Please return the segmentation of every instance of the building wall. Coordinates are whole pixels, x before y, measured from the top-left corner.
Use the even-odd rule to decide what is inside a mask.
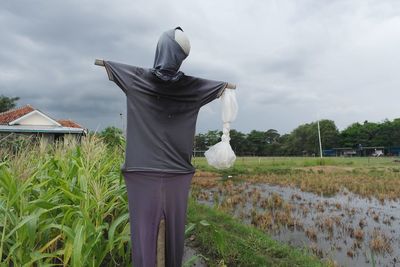
[[[27,132],[21,133],[12,133],[10,136],[10,132],[0,132],[0,143],[11,142],[15,140],[23,138],[24,139],[38,140],[41,136],[43,140],[50,142],[51,143],[57,140],[64,140],[64,138],[69,139],[74,139],[78,141],[80,141],[82,137],[82,134],[62,133],[25,133]],[[5,138],[4,140],[2,139]]]
[[[51,126],[55,124],[53,123],[46,118],[41,115],[37,113],[32,113],[34,114],[31,114],[25,118],[19,121],[18,124],[23,125],[49,125]]]
[[[47,141],[53,141],[54,139],[54,134],[52,133],[43,133],[45,134],[39,133],[41,134],[33,133],[13,133],[12,135],[8,135],[11,133],[0,133],[0,139],[1,141],[4,137],[9,136],[1,142],[11,142],[15,140],[23,138],[23,139],[27,139],[36,140],[41,136]]]

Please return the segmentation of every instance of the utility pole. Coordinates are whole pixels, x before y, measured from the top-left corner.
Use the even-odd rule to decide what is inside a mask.
[[[321,140],[320,127],[319,120],[317,121],[318,131],[319,144],[320,154],[320,158],[321,158],[323,157],[322,152],[322,145]]]

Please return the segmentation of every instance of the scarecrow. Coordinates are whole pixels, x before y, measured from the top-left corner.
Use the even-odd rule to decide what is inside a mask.
[[[184,248],[184,235],[188,194],[195,169],[191,163],[197,116],[201,107],[219,97],[224,93],[226,88],[236,88],[227,82],[210,80],[186,75],[179,70],[184,59],[190,54],[190,42],[180,26],[163,33],[159,39],[156,50],[153,68],[143,68],[111,61],[97,60],[94,64],[104,66],[110,79],[125,93],[127,102],[127,123],[125,161],[120,167],[127,187],[132,249],[132,259],[135,267],[150,267],[159,265],[163,257],[157,258],[157,241],[160,222],[165,225],[165,266],[172,267],[181,266]]]

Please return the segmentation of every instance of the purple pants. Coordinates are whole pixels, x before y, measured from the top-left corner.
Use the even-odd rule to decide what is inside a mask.
[[[150,172],[123,172],[127,189],[128,197],[128,204],[130,219],[131,241],[133,250],[132,259],[134,267],[152,267],[156,266],[156,258],[158,227],[160,221],[164,216],[165,222],[166,253],[165,258],[166,267],[180,267],[182,264],[182,260],[184,248],[184,235],[186,216],[188,194],[193,173],[178,174],[174,173]]]

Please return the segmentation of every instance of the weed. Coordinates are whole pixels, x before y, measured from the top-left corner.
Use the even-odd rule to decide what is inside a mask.
[[[372,251],[375,252],[380,253],[391,252],[392,250],[390,239],[386,234],[380,231],[375,229],[373,232],[372,239],[371,239],[369,244]]]

